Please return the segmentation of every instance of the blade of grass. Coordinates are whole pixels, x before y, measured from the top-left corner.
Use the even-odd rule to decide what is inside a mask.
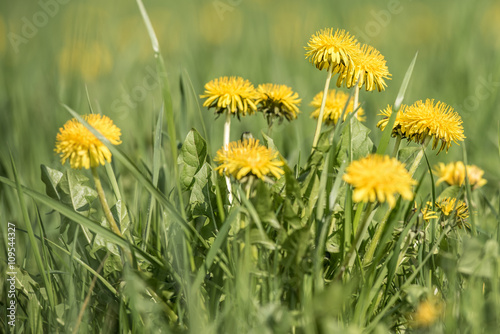
[[[60,213],[73,221],[90,230],[101,235],[109,241],[121,247],[130,249],[131,248],[139,254],[146,260],[151,263],[160,266],[161,268],[165,267],[164,263],[142,250],[136,246],[131,244],[124,239],[118,236],[110,230],[103,227],[97,222],[79,214],[63,204],[47,196],[26,187],[20,185],[20,190],[25,194],[37,201]],[[13,188],[16,188],[16,183],[6,178],[0,176],[0,182],[1,182]]]
[[[383,132],[382,137],[379,143],[377,150],[377,154],[381,155],[385,154],[390,140],[392,131],[396,118],[397,112],[401,106],[414,68],[418,54],[417,52],[414,57],[408,68],[404,77],[394,104],[392,113],[388,123]]]
[[[156,126],[154,138],[153,155],[152,178],[152,183],[155,188],[157,188],[159,175],[161,154],[161,142],[162,134],[163,114],[163,110],[160,110]],[[151,195],[149,203],[148,215],[147,216],[146,226],[143,233],[144,244],[143,245],[143,249],[145,249],[148,243],[150,234],[153,214],[154,214],[155,198]]]
[[[465,188],[468,207],[471,208],[472,206],[472,192],[467,172],[467,168],[465,168],[465,183],[466,187]],[[478,211],[469,209],[470,215],[471,228],[473,236],[477,236],[477,232],[476,225],[477,225],[476,218],[477,212]],[[467,158],[467,154],[465,142],[463,144],[462,142],[463,162],[466,167],[468,163]]]
[[[143,20],[146,26],[148,34],[151,40],[152,47],[157,61],[157,73],[160,80],[163,100],[167,123],[167,129],[170,140],[170,146],[172,157],[172,162],[174,173],[174,178],[176,182],[176,187],[180,204],[182,217],[186,220],[186,214],[184,208],[181,184],[179,174],[179,168],[177,162],[178,153],[177,148],[177,137],[171,96],[170,91],[170,87],[163,57],[160,50],[158,40],[148,14],[143,4],[142,0],[136,0],[138,6]]]
[[[51,310],[55,312],[56,303],[54,291],[50,277],[46,274],[50,271],[50,268],[42,257],[38,242],[36,240],[29,216],[24,197],[24,193],[19,179],[17,169],[15,165],[14,159],[11,152],[10,156],[11,166],[15,181],[15,184],[11,184],[17,191],[19,203],[23,218],[26,228],[37,266],[45,286]]]

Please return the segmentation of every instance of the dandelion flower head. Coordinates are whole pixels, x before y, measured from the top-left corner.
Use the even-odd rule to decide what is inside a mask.
[[[396,203],[396,194],[400,194],[405,199],[410,201],[413,197],[412,186],[417,183],[411,176],[403,164],[394,158],[373,154],[351,163],[347,168],[343,179],[354,187],[353,198],[354,202],[375,202],[376,199],[380,202],[388,202],[390,207],[394,207]]]
[[[345,120],[348,114],[353,112],[354,108],[354,103],[353,99],[349,99],[349,95],[341,91],[337,91],[331,88],[328,92],[323,115],[323,123],[330,125],[334,125],[337,123],[341,116],[347,103],[348,103],[346,111],[343,120]],[[319,117],[321,105],[323,97],[323,92],[319,92],[313,99],[310,105],[316,109],[312,112],[311,117],[316,119]],[[357,110],[357,116],[358,120],[363,121],[365,120],[364,111],[360,106]]]
[[[432,148],[434,149],[441,143],[438,153],[444,149],[448,150],[452,142],[458,143],[458,141],[463,141],[465,137],[463,132],[462,119],[451,107],[441,102],[434,103],[434,100],[428,99],[424,102],[418,101],[406,109],[402,114],[399,122],[403,134],[409,139],[419,143],[424,143],[428,136],[433,138],[433,143]]]
[[[400,109],[398,110],[392,132],[391,136],[395,137],[398,135],[404,137],[404,135],[401,130],[401,118],[404,111],[407,107],[406,105],[401,105]],[[393,111],[393,107],[389,105],[384,109],[380,111],[379,115],[384,117],[383,118],[383,119],[378,122],[377,125],[382,131],[384,130],[388,123]]]
[[[479,188],[486,184],[488,181],[482,178],[484,171],[478,167],[474,165],[465,165],[462,161],[458,161],[447,164],[440,163],[434,167],[434,172],[439,178],[436,182],[437,185],[443,182],[453,185],[460,186],[464,184],[466,171],[468,176],[470,185],[475,189]]]
[[[296,119],[299,112],[298,106],[300,105],[301,100],[296,92],[293,92],[291,88],[285,85],[268,84],[260,84],[257,89],[258,97],[255,104],[258,106],[258,111],[260,111],[268,118],[276,117],[280,119],[286,118],[289,121]]]
[[[279,153],[259,144],[259,140],[252,138],[241,141],[229,143],[227,149],[223,148],[218,151],[214,160],[220,165],[216,169],[221,175],[225,174],[234,176],[237,180],[241,180],[243,177],[253,175],[263,180],[265,180],[268,175],[272,175],[278,179],[285,173],[281,168],[285,163],[278,158]]]
[[[432,326],[440,317],[442,313],[442,308],[441,304],[435,301],[431,300],[427,300],[420,302],[416,310],[412,315],[413,321],[413,325],[420,328]]]
[[[352,60],[352,56],[357,50],[357,42],[354,36],[352,36],[344,30],[337,29],[333,34],[333,27],[321,30],[312,36],[309,41],[306,50],[306,58],[320,70],[332,68],[332,70],[336,72],[340,69],[340,64],[349,67]]]
[[[76,169],[95,167],[99,165],[104,165],[106,161],[111,162],[111,153],[108,148],[81,123],[77,120],[73,118],[64,124],[57,135],[55,152],[60,154],[63,165],[69,159],[71,168]],[[120,136],[122,131],[115,125],[111,119],[106,116],[97,114],[91,114],[83,117],[85,121],[105,137],[111,144],[116,145],[121,144]]]
[[[352,55],[352,62],[351,66],[341,65],[340,74],[337,81],[337,86],[340,87],[344,82],[347,88],[353,87],[357,82],[360,89],[364,84],[367,91],[372,91],[376,89],[379,91],[385,90],[386,85],[385,80],[386,79],[390,80],[390,74],[383,55],[377,50],[371,46],[365,44],[357,49]]]
[[[252,114],[257,109],[255,101],[258,95],[254,87],[249,81],[239,77],[220,77],[205,84],[205,94],[200,96],[202,98],[206,98],[203,106],[210,108],[215,108],[215,113],[220,114],[226,112],[240,116],[244,116],[248,114]]]

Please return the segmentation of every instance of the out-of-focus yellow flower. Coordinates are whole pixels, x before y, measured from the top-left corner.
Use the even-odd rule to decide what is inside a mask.
[[[63,48],[60,54],[59,61],[59,66],[60,70],[64,75],[75,74],[79,75],[86,81],[92,81],[100,76],[108,73],[112,70],[113,62],[111,54],[106,45],[95,41],[93,42],[85,43],[81,41],[74,41]]]
[[[260,84],[257,89],[258,96],[256,103],[259,111],[261,111],[269,121],[274,118],[282,119],[285,118],[289,121],[296,119],[299,112],[298,106],[300,105],[301,100],[296,92],[293,92],[291,88],[285,85],[265,84]]]
[[[413,197],[412,186],[417,183],[411,176],[403,164],[394,158],[372,154],[365,158],[352,162],[347,168],[343,179],[354,187],[353,198],[354,202],[375,202],[376,199],[380,202],[388,202],[390,207],[394,207],[396,203],[395,194],[399,194],[405,199],[410,201]]]
[[[337,29],[333,34],[333,27],[321,30],[312,36],[309,41],[306,50],[306,58],[320,70],[332,68],[334,72],[339,72],[342,66],[351,67],[353,54],[357,52],[357,40],[346,31]]]
[[[224,113],[225,111],[240,116],[244,116],[248,114],[253,114],[257,108],[255,101],[258,97],[257,92],[254,87],[249,81],[239,77],[220,77],[205,84],[205,94],[200,96],[202,98],[206,98],[203,106],[210,108],[215,108],[215,112],[218,114]]]
[[[330,125],[334,125],[338,122],[347,103],[349,99],[349,95],[341,91],[337,91],[331,88],[328,92],[323,115],[323,123]],[[318,119],[320,112],[321,105],[323,97],[323,92],[319,92],[313,99],[313,101],[309,104],[316,109],[310,114],[312,118]],[[345,120],[348,114],[353,112],[354,108],[354,102],[352,98],[348,104],[343,120]],[[365,120],[364,114],[364,110],[359,106],[356,116],[358,120],[363,121]]]
[[[106,161],[111,162],[111,153],[108,148],[81,123],[77,120],[73,118],[64,124],[63,128],[60,128],[56,138],[56,145],[55,152],[61,155],[62,164],[69,159],[71,168],[76,169],[95,167],[99,165],[104,165]],[[83,117],[85,121],[100,133],[114,145],[121,144],[120,136],[122,131],[115,125],[111,119],[106,116],[97,114],[90,114]]]
[[[416,310],[412,315],[412,323],[414,327],[423,328],[429,327],[436,323],[439,318],[441,317],[442,313],[442,306],[440,302],[433,300],[428,299],[428,300],[421,301]]]
[[[379,91],[385,90],[386,84],[384,79],[390,79],[391,74],[389,72],[383,55],[377,50],[371,46],[365,44],[358,48],[352,55],[352,64],[347,65],[341,65],[340,74],[337,81],[337,86],[340,87],[344,83],[349,88],[353,87],[357,83],[360,88],[364,85],[367,91],[372,91],[376,89]]]
[[[458,161],[447,164],[440,163],[434,167],[434,172],[439,178],[436,182],[436,186],[443,182],[453,185],[462,186],[465,181],[465,172],[467,171],[468,176],[470,185],[475,189],[479,188],[486,184],[488,181],[482,178],[484,171],[478,167],[474,165],[467,165],[466,167],[462,161]]]
[[[241,180],[243,177],[252,175],[264,180],[268,175],[272,175],[278,179],[285,173],[281,168],[285,163],[277,158],[279,153],[259,144],[259,141],[251,137],[250,139],[236,142],[230,142],[227,149],[222,148],[218,151],[214,160],[220,164],[216,169],[221,175],[225,174],[234,176],[237,180]]]

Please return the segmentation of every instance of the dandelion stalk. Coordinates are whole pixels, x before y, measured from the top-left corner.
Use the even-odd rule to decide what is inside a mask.
[[[400,144],[402,139],[401,135],[398,134],[396,137],[396,142],[395,142],[393,151],[391,155],[391,157],[396,157],[399,150]]]
[[[354,102],[355,117],[359,116],[358,115],[359,98],[359,94],[360,88],[359,83],[360,79],[361,81],[362,75],[361,73],[360,75],[357,79],[355,85]]]
[[[432,136],[427,135],[423,142],[421,146],[421,149],[417,155],[410,169],[410,175],[413,176],[421,161],[424,155],[426,147],[427,147],[430,141],[431,137]]]
[[[225,150],[227,150],[229,145],[230,135],[231,114],[228,109],[226,112],[226,119],[224,125],[224,129],[223,146]],[[230,181],[230,177],[226,174],[225,179],[228,191],[228,196],[229,204],[232,205],[233,200],[231,183]]]
[[[92,167],[91,169],[94,180],[95,185],[97,190],[99,199],[104,212],[105,216],[109,223],[113,232],[117,234],[118,236],[122,237],[122,234],[117,224],[114,219],[109,207],[108,203],[107,203],[102,185],[96,167]]]
[[[317,145],[321,131],[321,128],[323,121],[324,108],[325,108],[328,91],[333,72],[333,66],[328,67],[328,72],[323,93],[323,98],[321,104],[320,112],[319,114],[312,146],[312,151],[314,150]]]

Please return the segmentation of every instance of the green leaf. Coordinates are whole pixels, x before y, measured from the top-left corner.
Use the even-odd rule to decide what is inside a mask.
[[[212,168],[206,161],[203,165],[195,175],[193,181],[189,202],[193,213],[193,217],[202,216],[202,215],[209,216],[209,212],[210,190],[209,191],[210,183],[210,178],[212,174]]]
[[[205,141],[195,129],[192,129],[188,134],[184,142],[177,162],[182,165],[182,170],[180,172],[180,177],[181,183],[185,190],[189,190],[192,186],[194,182],[194,177],[206,160],[207,154],[207,146]]]
[[[57,186],[63,176],[63,173],[57,170],[48,167],[42,164],[41,166],[41,178],[42,182],[46,185],[46,194],[55,199],[59,200],[60,198],[57,190]]]
[[[368,155],[368,154],[372,153],[374,147],[373,143],[369,137],[369,133],[372,132],[354,117],[351,121],[351,131],[352,141],[351,145],[352,151],[352,159],[357,160]],[[349,152],[349,143],[346,139],[348,136],[348,125],[344,127],[342,135],[342,139],[339,150],[339,153],[337,157],[337,164],[341,165],[344,160],[349,161],[347,158],[347,152]]]
[[[281,227],[276,217],[273,206],[274,201],[269,190],[267,186],[264,182],[258,182],[258,185],[256,187],[256,191],[257,195],[253,197],[251,201],[255,208],[261,221],[267,223],[276,229],[280,229]]]
[[[464,274],[492,278],[497,276],[497,265],[499,262],[499,244],[494,240],[490,239],[485,242],[476,238],[464,239],[464,247],[463,254],[458,263],[458,271]]]
[[[437,199],[439,200],[442,199],[449,197],[450,198],[456,198],[460,195],[461,191],[461,187],[459,186],[454,185],[448,187],[444,190],[440,194]]]
[[[411,162],[413,162],[412,157],[414,160],[415,155],[421,150],[421,147],[417,146],[408,146],[410,147],[406,147],[399,149],[398,153],[398,157],[401,162],[405,163],[408,167],[411,166]]]
[[[97,197],[97,192],[92,188],[85,184],[90,180],[78,170],[68,169],[64,173],[56,187],[57,192],[59,196],[59,202],[69,207],[74,211],[79,213],[87,217],[95,210],[91,208],[92,203]],[[61,214],[61,219],[60,234],[65,233],[67,230],[68,243],[72,243],[75,235],[76,224],[72,224],[72,220]]]

